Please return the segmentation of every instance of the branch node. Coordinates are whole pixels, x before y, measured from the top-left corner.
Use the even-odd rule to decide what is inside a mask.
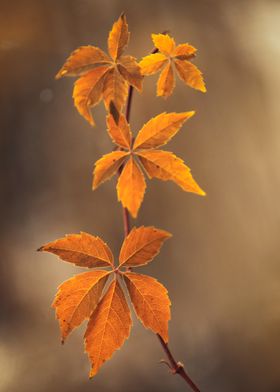
[[[180,362],[177,362],[175,367],[172,369],[172,373],[175,374],[177,374],[181,372],[182,370],[183,368],[184,370],[184,364]]]

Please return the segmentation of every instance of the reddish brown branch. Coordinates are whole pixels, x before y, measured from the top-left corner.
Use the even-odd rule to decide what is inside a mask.
[[[185,370],[183,364],[177,361],[176,361],[169,348],[162,338],[158,333],[157,336],[164,351],[168,359],[168,364],[171,371],[173,375],[177,374],[181,376],[192,390],[192,391],[196,392],[200,392],[199,388],[196,385],[188,375]],[[123,208],[123,215],[124,235],[127,236],[130,231],[130,218],[128,210],[125,208]],[[134,87],[130,86],[128,95],[126,111],[126,119],[128,123],[130,119],[131,108],[133,93],[133,88]]]
[[[172,374],[177,374],[181,376],[186,382],[194,392],[200,392],[200,390],[197,386],[188,375],[186,372],[182,363],[176,361],[173,356],[168,346],[159,334],[157,334],[157,336],[164,350],[169,362],[169,366],[171,370]]]

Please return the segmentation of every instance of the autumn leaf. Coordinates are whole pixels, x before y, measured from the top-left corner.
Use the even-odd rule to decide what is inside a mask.
[[[99,267],[103,261],[107,261],[106,265],[110,270],[96,270],[76,275],[60,285],[52,306],[56,311],[56,316],[59,322],[63,343],[74,328],[78,327],[85,319],[89,319],[85,335],[85,348],[91,363],[90,377],[94,377],[104,362],[111,358],[114,352],[121,347],[129,335],[132,323],[130,312],[121,283],[124,278],[129,294],[137,315],[146,327],[159,334],[167,343],[168,337],[168,321],[170,317],[170,301],[165,288],[153,278],[147,276],[120,270],[129,267],[137,267],[148,263],[158,254],[163,243],[171,234],[163,230],[152,227],[133,228],[130,234],[125,238],[120,251],[119,266],[115,269],[113,265],[113,257],[110,249],[101,238],[84,233],[78,234],[72,234],[43,246],[39,250],[53,253],[65,260],[84,267]],[[107,288],[106,286],[109,276],[116,275]]]
[[[170,319],[170,302],[166,288],[155,279],[149,276],[130,272],[126,272],[124,275],[125,280],[133,306],[138,317],[145,327],[160,335],[167,344],[168,341],[168,322]]]
[[[179,77],[188,85],[193,88],[194,88],[203,92],[206,92],[206,90],[202,76],[201,72],[199,71],[195,65],[188,61],[180,60],[179,59],[175,61],[175,66],[178,72]]]
[[[107,73],[108,69],[105,65],[92,70],[78,79],[75,83],[73,93],[74,103],[80,114],[92,125],[94,125],[94,121],[92,115],[90,111],[90,107],[95,105],[99,103],[102,98],[102,94],[104,87],[104,75]]]
[[[159,252],[162,245],[165,240],[171,237],[171,234],[165,231],[157,229],[153,227],[146,227],[142,226],[138,228],[133,228],[124,241],[121,249],[119,258],[120,266],[135,267],[144,265],[151,261]]]
[[[193,178],[190,170],[184,163],[182,159],[179,158],[171,152],[159,150],[150,150],[148,151],[144,151],[137,153],[138,156],[147,174],[150,179],[155,178],[165,181],[170,180],[174,182],[181,187],[184,191],[196,193],[203,196],[206,194],[199,186]]]
[[[38,251],[47,251],[58,256],[63,260],[74,264],[78,266],[90,268],[94,267],[111,266],[113,265],[113,256],[111,251],[107,244],[98,237],[95,237],[87,233],[82,232],[79,234],[71,234],[42,246]]]
[[[182,126],[184,122],[194,115],[194,111],[178,113],[162,113],[148,121],[141,129],[136,137],[134,142],[131,148],[131,133],[129,125],[123,115],[117,116],[118,122],[111,113],[107,118],[108,132],[113,142],[125,151],[118,151],[105,155],[95,163],[95,167],[93,173],[93,189],[116,173],[118,168],[122,165],[122,170],[117,185],[118,200],[122,203],[123,207],[127,208],[132,216],[136,218],[144,196],[146,185],[145,179],[143,173],[143,168],[149,178],[157,178],[163,180],[171,180],[181,187],[183,190],[205,196],[205,192],[199,186],[193,178],[189,169],[180,158],[177,157],[172,153],[166,151],[156,150],[157,147],[164,145],[177,133]]]
[[[186,85],[206,93],[206,88],[201,71],[191,62],[190,62],[196,54],[196,50],[192,45],[186,44],[181,44],[176,46],[174,39],[167,34],[152,34],[152,40],[158,52],[145,56],[139,63],[143,75],[152,75],[162,69],[157,85],[157,95],[162,96],[166,98],[171,95],[175,86],[175,81],[173,68],[174,64],[179,77],[184,81]]]
[[[169,63],[161,72],[160,76],[157,83],[157,95],[167,97],[171,95],[175,87],[175,81],[173,68],[171,63]]]
[[[88,319],[98,303],[110,272],[98,270],[100,271],[87,272],[77,275],[61,284],[52,305],[56,310],[56,316],[59,321],[60,325],[62,341],[63,342],[72,330],[77,327],[86,319]]]
[[[122,171],[119,177],[117,185],[117,190],[118,200],[122,202],[123,207],[128,209],[133,217],[136,217],[141,204],[143,200],[146,187],[146,182],[143,173],[135,159],[130,155],[129,159],[124,166]]]
[[[177,133],[185,121],[192,117],[196,113],[193,111],[188,112],[176,113],[162,113],[148,121],[141,129],[138,134],[135,140],[134,145],[134,149],[151,149],[156,148],[165,144],[169,142],[172,137]]]
[[[95,107],[103,98],[106,109],[108,110],[111,102],[113,102],[117,109],[121,111],[125,103],[127,97],[129,84],[134,87],[139,91],[142,91],[142,85],[143,77],[141,74],[140,68],[135,58],[127,55],[123,55],[124,50],[128,44],[129,40],[129,36],[128,27],[125,15],[123,13],[114,24],[108,38],[108,55],[98,47],[92,46],[83,46],[72,52],[56,76],[57,79],[66,76],[79,77],[74,86],[73,94],[74,104],[81,115],[92,125],[94,125],[94,121],[89,108]]]
[[[126,120],[124,115],[122,113],[118,118],[118,122],[116,123],[114,118],[112,114],[107,115],[107,126],[109,134],[114,143],[118,145],[120,147],[126,149],[130,149],[131,142],[132,138],[130,127]]]
[[[132,322],[129,309],[122,289],[117,281],[115,279],[111,284],[107,292],[91,316],[85,335],[85,349],[92,364],[92,367],[90,373],[90,377],[94,377],[103,363],[111,358],[112,354],[123,345],[124,341],[129,337]]]
[[[159,71],[162,67],[168,63],[168,60],[165,55],[157,52],[158,53],[153,53],[146,56],[141,60],[139,64],[141,68],[141,71],[143,75],[150,75],[154,74]]]
[[[143,76],[141,75],[140,68],[134,57],[130,56],[121,56],[118,61],[118,70],[127,82],[141,92],[142,90]]]
[[[97,65],[102,64],[111,64],[111,58],[105,54],[100,48],[88,45],[89,46],[83,46],[73,51],[66,61],[63,66],[57,74],[55,79],[58,79],[64,76],[73,76],[75,77],[79,75],[83,74],[92,69]]]
[[[129,40],[129,36],[130,34],[128,31],[128,26],[126,22],[126,19],[124,14],[122,14],[118,20],[114,23],[112,28],[109,34],[108,41],[108,50],[113,60],[115,60],[120,57],[124,49],[127,45]]]
[[[118,170],[124,161],[128,153],[123,151],[114,151],[110,153],[105,155],[95,163],[94,176],[93,185],[93,189],[96,189],[99,185],[105,181],[110,179]]]

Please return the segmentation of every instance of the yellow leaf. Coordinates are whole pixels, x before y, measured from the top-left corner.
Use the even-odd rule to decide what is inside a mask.
[[[121,74],[126,80],[130,85],[134,86],[137,90],[141,92],[142,91],[143,77],[141,74],[141,70],[135,58],[131,56],[121,56],[118,61],[118,69]]]
[[[168,60],[165,55],[164,55],[160,53],[155,53],[144,57],[139,63],[141,70],[142,75],[151,75],[159,71],[163,66],[165,64],[169,61]]]
[[[94,121],[90,112],[90,108],[98,104],[102,97],[102,93],[104,77],[109,70],[108,66],[101,66],[94,69],[83,76],[76,81],[73,92],[74,103],[80,114],[92,125],[94,125]]]
[[[58,79],[64,76],[78,76],[86,72],[99,65],[106,63],[111,63],[110,59],[102,50],[97,47],[92,46],[88,45],[89,46],[83,46],[77,49],[73,52],[71,54],[68,58],[65,63],[57,74],[55,79]]]
[[[203,92],[206,92],[206,89],[202,74],[199,70],[195,65],[188,61],[180,60],[175,60],[175,66],[181,79],[188,85],[193,88],[194,88]]]
[[[178,131],[186,120],[192,117],[195,113],[193,110],[188,112],[176,113],[175,112],[169,113],[162,113],[148,121],[142,128],[139,132],[135,140],[133,148],[136,149],[146,149],[158,147],[167,143]]]
[[[146,185],[145,180],[143,174],[138,165],[131,156],[129,160],[125,165],[118,180],[117,187],[118,200],[122,203],[123,207],[127,208],[133,217],[136,218],[144,196]]]
[[[179,44],[175,49],[172,55],[177,58],[182,60],[186,60],[191,57],[196,53],[197,49],[191,45],[187,44]]]
[[[172,153],[167,151],[157,150],[151,150],[149,151],[142,151],[137,154],[147,173],[150,178],[157,178],[163,180],[170,180],[174,182],[187,192],[192,192],[204,196],[205,192],[201,189],[192,176],[189,168],[185,165],[183,161]]]
[[[120,56],[127,45],[129,40],[129,36],[128,27],[125,15],[123,13],[119,18],[113,25],[112,29],[109,34],[108,41],[108,50],[113,60],[115,60]]]
[[[150,75],[160,70],[164,64],[168,63],[161,73],[160,77],[157,84],[157,95],[162,96],[166,98],[172,94],[175,85],[175,81],[172,66],[173,61],[180,78],[189,86],[206,93],[206,90],[202,75],[198,68],[188,61],[194,57],[197,49],[187,43],[176,46],[173,38],[166,34],[152,34],[152,38],[155,46],[158,49],[159,53],[150,54],[149,56],[144,57],[139,64],[143,75]]]
[[[125,239],[122,246],[119,257],[120,265],[130,267],[136,267],[144,265],[151,261],[158,254],[163,243],[167,239],[171,237],[171,234],[163,230],[157,229],[154,227],[146,227],[142,226],[138,228],[134,227],[129,234]]]
[[[128,93],[128,85],[124,78],[119,73],[118,69],[114,68],[107,73],[104,80],[103,91],[103,97],[106,108],[109,112],[110,104],[113,100],[115,106],[119,112],[121,112],[126,101]]]
[[[130,149],[131,141],[132,136],[131,133],[130,127],[124,115],[122,114],[119,115],[118,121],[117,125],[112,114],[107,115],[107,125],[109,134],[114,143],[125,149]]]
[[[167,98],[167,97],[171,95],[175,86],[175,80],[171,62],[165,66],[165,67],[161,72],[160,76],[157,83],[157,96],[162,96]]]
[[[106,243],[98,237],[93,236],[87,233],[81,232],[81,234],[71,234],[67,235],[63,238],[56,240],[45,245],[38,249],[40,251],[46,251],[54,254],[58,256],[63,260],[74,264],[81,267],[89,267],[87,268],[106,266],[113,266],[113,256],[110,249]]]
[[[91,314],[94,310],[99,300],[106,282],[111,272],[98,270],[98,271],[88,272],[76,275],[72,278],[66,281],[61,284],[53,302],[52,307],[56,309],[56,316],[59,321],[61,332],[62,343],[66,338],[74,328],[79,326],[84,320],[89,318]]]
[[[150,329],[155,333],[160,335],[167,344],[168,340],[168,322],[170,319],[170,302],[166,288],[155,279],[149,276],[128,272],[127,271],[124,275],[125,280],[133,306],[138,317],[142,322],[145,327]]]
[[[85,348],[91,362],[92,366],[90,373],[90,377],[94,377],[104,362],[111,358],[114,352],[121,347],[129,335],[132,323],[129,309],[124,294],[119,284],[115,279],[110,286],[107,292],[91,316],[85,335]]]
[[[175,42],[174,39],[167,34],[152,34],[152,38],[154,45],[159,51],[168,56],[169,55],[171,55],[174,50],[175,46]]]
[[[128,153],[123,151],[114,151],[110,153],[105,155],[95,163],[95,166],[93,174],[94,175],[93,184],[93,189],[96,189],[99,185],[107,180],[109,180],[117,171],[124,161]]]

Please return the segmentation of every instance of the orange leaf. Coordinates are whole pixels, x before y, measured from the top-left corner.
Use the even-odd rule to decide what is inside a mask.
[[[181,187],[184,191],[192,192],[203,196],[205,193],[199,186],[193,178],[191,174],[190,169],[185,165],[183,161],[172,153],[167,151],[157,150],[151,150],[149,151],[142,151],[137,154],[147,173],[150,178],[157,178],[163,180],[170,180],[174,182]]]
[[[175,113],[162,113],[148,121],[142,128],[139,132],[135,140],[134,149],[146,149],[158,147],[167,143],[178,131],[185,121],[194,115],[194,110],[189,112]]]
[[[173,53],[173,56],[177,58],[182,60],[186,60],[196,53],[197,49],[191,45],[187,44],[179,44],[175,49]]]
[[[171,63],[165,67],[161,74],[157,84],[157,96],[169,97],[172,93],[175,85],[173,70],[170,64],[175,63],[176,69],[181,79],[189,86],[206,93],[206,90],[202,75],[198,68],[187,60],[191,60],[195,56],[196,48],[188,44],[181,44],[176,47],[174,39],[167,34],[152,34],[152,39],[156,48],[160,52],[150,54],[150,55],[143,58],[139,64],[143,75],[150,75],[160,70],[165,63]]]
[[[107,125],[109,134],[114,143],[125,149],[129,149],[131,144],[131,132],[130,127],[124,115],[122,114],[119,115],[118,121],[117,125],[112,114],[107,115]]]
[[[61,284],[52,305],[56,310],[56,316],[59,321],[61,332],[62,342],[64,342],[66,338],[74,328],[79,326],[84,320],[89,318],[91,314],[94,310],[99,300],[106,282],[109,276],[110,272],[106,271],[102,271],[98,271],[88,272],[77,275]]]
[[[95,163],[95,166],[93,174],[94,176],[92,188],[95,189],[102,183],[111,178],[117,171],[124,161],[128,153],[123,151],[114,151],[110,153],[105,155]]]
[[[132,323],[129,309],[124,294],[119,284],[115,279],[110,286],[107,292],[91,316],[85,335],[85,348],[91,362],[92,366],[90,373],[90,377],[94,377],[104,362],[111,358],[114,352],[121,347],[129,335]]]
[[[77,49],[73,52],[71,54],[68,58],[65,63],[57,74],[55,79],[58,79],[64,76],[78,76],[90,70],[98,65],[106,63],[111,63],[110,59],[102,50],[97,47],[92,46],[88,45],[89,46],[83,46]]]
[[[131,56],[121,56],[118,61],[118,69],[121,74],[127,81],[130,85],[134,86],[137,90],[141,92],[142,91],[143,77],[141,74],[141,71],[140,67],[137,63],[135,58]]]
[[[154,45],[159,51],[168,56],[169,55],[171,55],[174,50],[175,46],[175,42],[173,38],[172,38],[167,34],[151,34]]]
[[[82,231],[81,234],[70,234],[63,238],[56,240],[45,245],[38,249],[40,251],[47,251],[58,256],[63,260],[74,264],[81,267],[89,267],[87,268],[106,266],[113,266],[113,256],[110,249],[106,243],[98,237],[95,237]]]
[[[94,121],[90,112],[90,108],[98,104],[102,97],[102,93],[104,77],[108,71],[108,66],[101,66],[94,69],[86,74],[76,81],[73,92],[74,103],[80,114],[92,125],[94,125]]]
[[[147,56],[146,56],[141,60],[139,64],[140,66],[142,75],[151,75],[157,72],[162,68],[164,64],[168,62],[168,60],[165,55],[164,55],[160,53],[154,53],[156,54],[151,54]]]
[[[127,45],[129,40],[129,36],[128,27],[125,15],[123,13],[119,18],[113,25],[112,29],[109,34],[108,41],[108,50],[113,60],[115,60],[120,56]]]
[[[142,322],[145,327],[150,329],[155,333],[160,335],[167,344],[168,340],[168,322],[170,319],[170,302],[166,288],[155,279],[149,276],[128,272],[127,271],[124,275],[125,280],[133,306],[138,317]]]
[[[106,109],[109,111],[111,101],[113,101],[115,106],[119,112],[121,112],[126,101],[128,93],[128,85],[125,79],[121,75],[118,70],[119,69],[114,68],[107,73],[105,78],[103,88],[103,97]]]
[[[130,267],[135,267],[144,265],[151,261],[159,252],[162,245],[165,240],[172,236],[171,234],[163,230],[157,229],[153,227],[146,227],[142,226],[138,228],[134,227],[129,234],[125,239],[122,246],[119,257],[120,265]]]
[[[118,200],[122,202],[123,207],[127,208],[133,217],[136,218],[144,196],[146,185],[144,176],[138,165],[131,156],[129,160],[125,165],[118,180],[117,186]]]
[[[171,62],[165,66],[165,67],[162,71],[158,80],[157,85],[157,96],[162,96],[167,98],[167,97],[171,95],[174,89],[175,85],[175,80]]]
[[[206,89],[202,74],[199,70],[195,65],[188,61],[180,60],[175,60],[175,66],[181,79],[188,85],[193,88],[194,88],[203,92],[206,92]]]

